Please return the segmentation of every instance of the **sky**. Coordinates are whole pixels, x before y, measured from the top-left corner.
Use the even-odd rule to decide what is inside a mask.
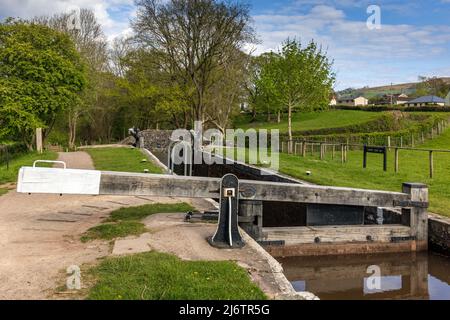
[[[312,39],[323,47],[334,62],[334,70],[337,74],[336,91],[351,87],[375,86],[417,81],[419,75],[428,76],[450,76],[450,0],[246,0],[251,6],[251,14],[259,42],[246,48],[255,54],[279,49],[281,43],[288,38],[295,38],[306,44]],[[0,19],[10,16],[28,18],[38,15],[47,15],[59,12],[67,12],[77,7],[93,9],[110,42],[117,36],[131,35],[130,20],[136,16],[136,9],[133,0],[0,0]],[[378,6],[380,14],[379,25],[374,25],[374,11],[367,8],[374,5]]]

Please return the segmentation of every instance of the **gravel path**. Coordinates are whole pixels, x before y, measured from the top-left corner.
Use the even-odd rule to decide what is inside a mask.
[[[140,205],[153,202],[163,202],[168,203],[182,201],[168,198],[124,197],[112,196],[84,196],[32,195],[22,194],[12,191],[0,198],[0,299],[45,299],[52,295],[56,287],[64,283],[64,272],[69,266],[92,262],[99,258],[110,254],[110,246],[104,242],[83,243],[79,241],[80,234],[92,226],[96,225],[112,211],[121,207]],[[91,157],[86,152],[75,152],[73,153],[60,153],[58,160],[67,162],[67,168],[93,169]],[[61,295],[61,298],[70,298],[70,296]]]

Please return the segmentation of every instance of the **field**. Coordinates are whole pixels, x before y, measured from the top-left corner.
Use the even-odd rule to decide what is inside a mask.
[[[343,110],[334,110],[336,111],[318,112],[296,113],[293,114],[292,125],[292,130],[296,132],[319,129],[343,127],[366,122],[377,119],[384,113],[376,112],[353,111]],[[267,123],[264,115],[259,116],[255,122],[250,122],[252,116],[248,115],[241,115],[234,120],[234,128],[248,129],[252,128],[257,129],[279,129],[281,133],[287,133],[287,116],[283,117],[280,123],[273,122]]]
[[[162,173],[162,169],[149,160],[147,160],[145,155],[138,149],[126,148],[93,148],[84,150],[89,153],[93,160],[95,168],[98,170],[108,171],[135,172],[142,173],[145,169],[149,169],[149,173]],[[142,161],[144,159],[147,161]]]
[[[328,152],[324,161],[320,161],[317,151],[313,157],[308,152],[306,158],[285,154],[280,154],[280,171],[284,173],[303,180],[323,185],[396,191],[401,191],[402,182],[419,182],[427,184],[430,189],[430,211],[450,217],[450,153],[435,153],[434,158],[435,173],[433,179],[429,178],[428,152],[423,152],[401,150],[399,154],[399,172],[395,174],[394,165],[394,151],[388,153],[388,171],[384,172],[382,168],[382,155],[368,154],[368,169],[362,169],[363,151],[348,151],[348,163],[342,164],[339,153],[335,159],[331,160],[331,152]],[[450,149],[450,128],[443,135],[418,147],[421,148]],[[307,175],[305,171],[311,171],[312,175]]]

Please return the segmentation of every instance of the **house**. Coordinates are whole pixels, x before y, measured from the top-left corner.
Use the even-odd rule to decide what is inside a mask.
[[[445,106],[446,101],[443,99],[439,97],[435,96],[423,96],[416,99],[409,101],[406,105],[410,107],[419,107],[432,105]]]
[[[336,97],[332,97],[330,101],[329,106],[335,106],[337,105],[337,101]]]
[[[376,104],[383,105],[401,105],[405,104],[411,100],[408,96],[408,95],[401,93],[403,94],[386,94],[381,97],[382,98],[377,99]]]
[[[340,105],[351,106],[367,106],[369,101],[365,97],[361,96],[357,96],[359,97],[353,97],[341,98],[338,100],[338,104]]]

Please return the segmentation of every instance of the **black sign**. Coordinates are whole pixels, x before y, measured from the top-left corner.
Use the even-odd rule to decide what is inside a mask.
[[[383,167],[384,171],[387,171],[387,148],[385,147],[368,146],[364,145],[364,151],[363,164],[363,168],[366,168],[367,166],[367,153],[370,153],[383,154]]]

